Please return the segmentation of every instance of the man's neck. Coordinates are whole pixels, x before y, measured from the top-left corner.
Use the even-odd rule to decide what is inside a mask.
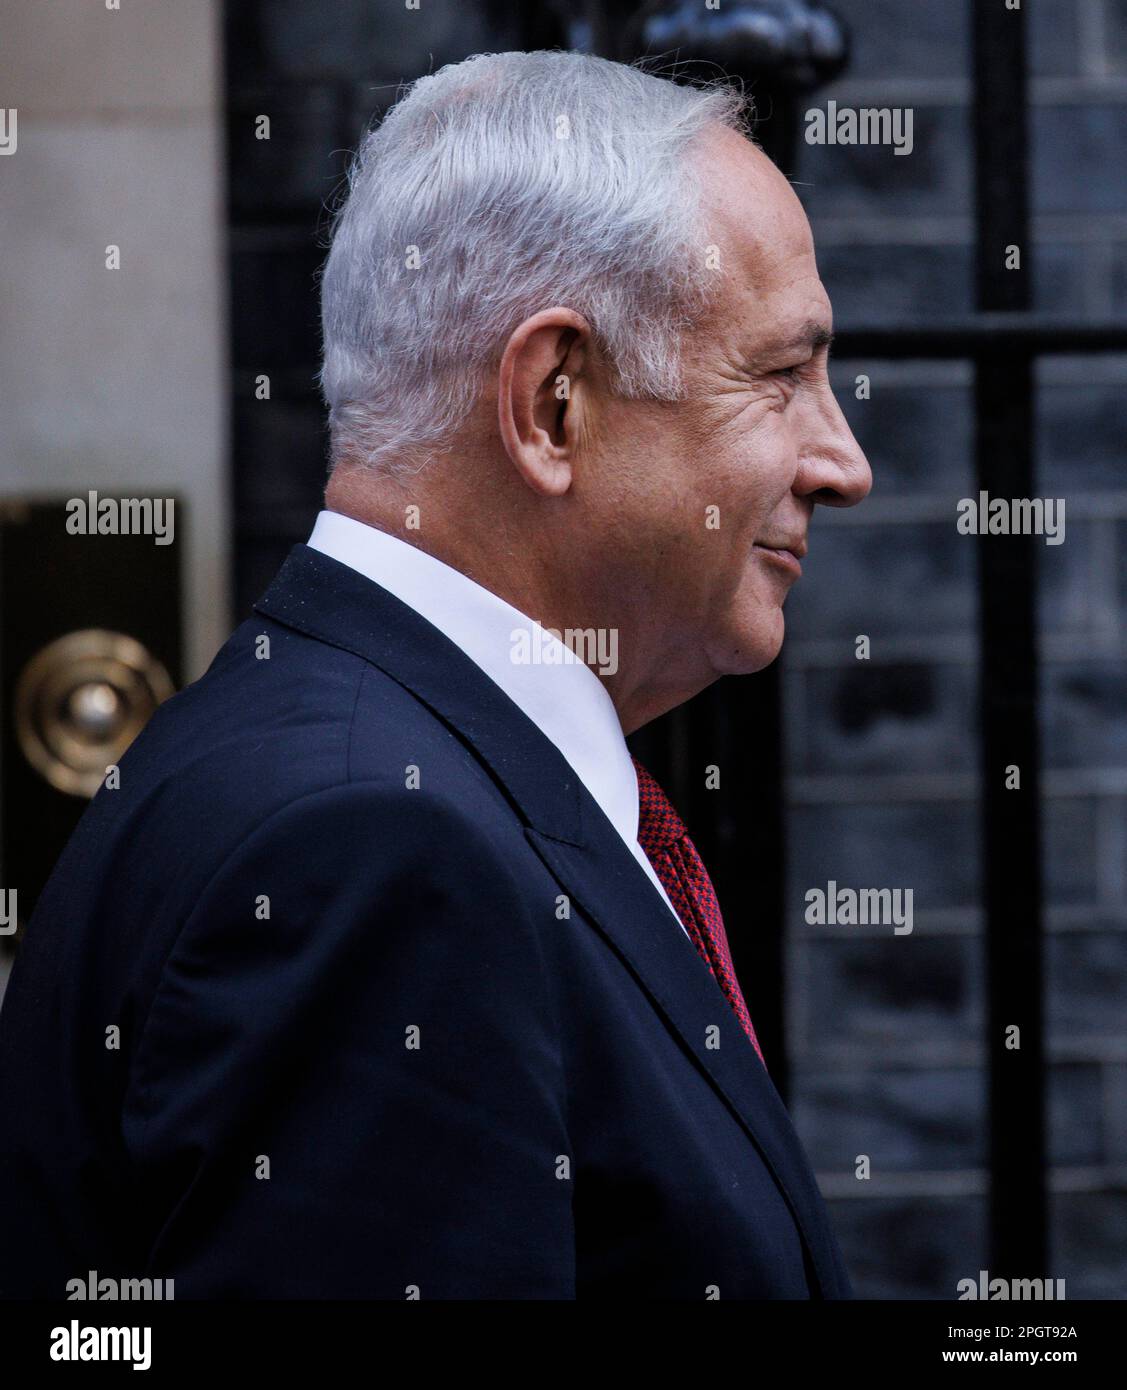
[[[640,669],[638,635],[626,623],[610,620],[595,598],[566,587],[564,576],[584,573],[584,565],[552,556],[544,544],[530,549],[526,538],[544,532],[534,519],[523,516],[514,524],[510,510],[501,505],[482,518],[476,497],[450,495],[458,486],[444,476],[442,503],[428,501],[428,488],[418,475],[373,477],[367,470],[337,468],[326,487],[325,506],[414,546],[459,571],[541,625],[557,632],[592,631],[598,634],[614,628],[619,664],[614,674],[599,669],[599,660],[586,660],[609,692],[626,735],[695,695],[709,681],[687,688],[671,677],[669,662],[655,663],[652,672]],[[445,524],[449,516],[457,517],[456,530]]]

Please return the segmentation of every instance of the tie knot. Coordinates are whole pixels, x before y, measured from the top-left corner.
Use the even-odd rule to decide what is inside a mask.
[[[641,763],[632,758],[637,776],[639,795],[639,817],[638,840],[648,858],[661,852],[686,837],[686,827],[658,782]]]

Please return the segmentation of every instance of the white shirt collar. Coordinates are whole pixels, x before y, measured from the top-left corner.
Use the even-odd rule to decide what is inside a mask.
[[[426,618],[478,665],[552,742],[568,762],[670,907],[670,902],[637,840],[639,808],[636,775],[612,699],[599,677],[548,630],[464,574],[405,541],[337,512],[321,510],[307,544],[370,578]],[[531,633],[534,651],[555,661],[514,662],[515,633]]]

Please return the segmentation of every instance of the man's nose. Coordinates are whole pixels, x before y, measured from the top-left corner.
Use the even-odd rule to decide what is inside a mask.
[[[827,390],[808,415],[799,445],[800,465],[793,490],[819,504],[838,507],[852,507],[867,497],[872,485],[872,474],[866,455],[856,440],[832,391]]]

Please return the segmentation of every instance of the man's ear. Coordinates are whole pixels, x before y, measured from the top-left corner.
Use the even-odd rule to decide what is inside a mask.
[[[520,324],[511,335],[503,353],[498,376],[498,405],[501,439],[510,458],[528,487],[545,496],[562,496],[571,486],[576,452],[581,435],[581,393],[575,389],[589,352],[591,337],[589,325],[581,315],[561,306],[538,312]]]

